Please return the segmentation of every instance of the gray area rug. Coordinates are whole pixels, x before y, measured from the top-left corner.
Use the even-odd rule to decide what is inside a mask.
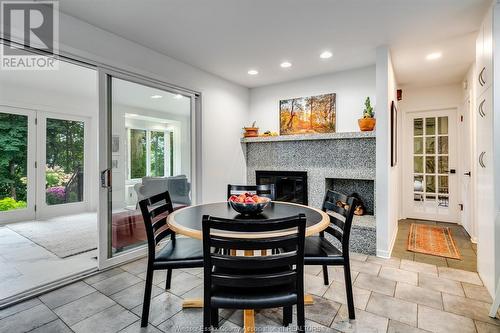
[[[51,252],[60,258],[65,258],[82,253],[93,250],[97,248],[97,217],[96,213],[83,213],[81,214],[71,215],[43,220],[31,221],[14,223],[7,225],[8,228],[28,239]]]

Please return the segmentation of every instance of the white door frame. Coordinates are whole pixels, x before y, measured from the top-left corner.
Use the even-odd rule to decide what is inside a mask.
[[[37,218],[47,218],[57,216],[74,214],[88,211],[89,207],[89,179],[91,175],[89,159],[90,153],[90,118],[86,117],[76,116],[50,112],[38,111],[37,117],[39,133],[37,133],[37,159],[38,163],[37,174],[37,184],[41,184],[37,188]],[[46,124],[47,118],[74,121],[80,121],[84,123],[84,177],[83,202],[68,203],[55,205],[47,205],[46,201],[45,186],[46,145]]]
[[[111,78],[115,78],[162,90],[176,94],[180,94],[191,99],[191,189],[193,205],[201,201],[201,101],[201,94],[146,77],[121,71],[108,67],[98,67],[99,95],[99,134],[99,169],[101,173],[101,184],[99,192],[98,260],[98,266],[100,270],[142,257],[148,253],[146,245],[135,248],[112,256],[111,241],[111,212],[110,208],[112,194],[111,183],[112,157],[110,140],[112,135],[111,118]]]
[[[28,135],[27,142],[27,206],[26,208],[0,212],[0,224],[4,224],[21,221],[32,220],[36,219],[35,204],[36,197],[35,193],[37,184],[35,165],[36,145],[37,138],[36,140],[36,110],[0,105],[0,112],[26,116],[28,117],[27,128]]]
[[[458,177],[460,177],[458,173],[453,174],[449,174],[449,181],[450,195],[449,206],[450,214],[446,215],[442,215],[419,213],[415,213],[412,209],[409,203],[413,203],[413,118],[430,116],[431,113],[436,117],[446,114],[449,118],[448,126],[449,130],[449,137],[457,138],[457,117],[458,111],[456,107],[451,108],[445,108],[425,110],[420,110],[406,111],[404,116],[402,153],[403,161],[402,175],[403,185],[402,189],[403,203],[403,217],[428,220],[436,220],[444,222],[459,223],[459,214],[458,199],[460,196],[460,191]],[[459,171],[456,141],[450,138],[448,143],[449,147],[449,169],[454,169]]]

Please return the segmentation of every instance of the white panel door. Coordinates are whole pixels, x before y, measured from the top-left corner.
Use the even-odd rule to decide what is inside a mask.
[[[409,113],[405,129],[406,137],[404,150],[405,162],[404,174],[405,184],[405,215],[409,218],[451,222],[458,222],[458,198],[459,190],[457,182],[456,129],[456,109],[430,111]]]

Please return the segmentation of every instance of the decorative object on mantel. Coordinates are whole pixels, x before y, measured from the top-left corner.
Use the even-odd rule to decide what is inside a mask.
[[[361,131],[372,131],[375,127],[376,123],[376,119],[374,117],[374,113],[373,108],[371,105],[370,99],[368,96],[365,101],[365,108],[363,112],[363,118],[358,119],[358,124]]]
[[[276,132],[266,131],[261,135],[259,136],[265,137],[274,136],[278,136],[278,133]]]
[[[251,126],[252,127],[245,127],[243,128],[245,132],[244,133],[244,137],[256,137],[258,136],[258,132],[259,128],[255,126],[256,122],[254,121]]]
[[[391,159],[391,167],[393,167],[397,165],[397,135],[398,137],[397,129],[398,125],[397,124],[397,109],[394,101],[392,101],[391,106]]]
[[[307,97],[295,98],[280,101],[280,135],[298,134],[319,133],[331,133],[336,131],[336,93],[327,94]]]

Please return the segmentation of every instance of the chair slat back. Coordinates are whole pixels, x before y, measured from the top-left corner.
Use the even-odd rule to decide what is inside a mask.
[[[344,255],[348,255],[350,234],[354,213],[357,203],[357,199],[353,197],[349,197],[343,194],[331,190],[327,190],[323,203],[322,210],[330,214],[330,226],[323,231],[327,232],[341,242],[342,246],[342,252]],[[349,207],[345,208],[344,204]]]
[[[228,287],[266,287],[303,282],[304,244],[306,222],[304,214],[285,218],[266,220],[233,220],[207,216],[203,216],[203,240],[205,284]],[[250,251],[279,248],[291,249],[287,252],[263,256],[236,256],[226,255],[231,251],[211,251],[215,248],[219,249],[232,250],[236,249]],[[258,237],[259,232],[272,232],[273,236],[268,238]],[[225,234],[234,233],[232,237],[223,237],[216,234],[221,232]]]
[[[174,235],[173,231],[169,229],[166,221],[168,214],[173,213],[173,205],[168,191],[164,192],[142,200],[139,203],[147,235],[149,256],[154,258],[155,249],[157,244],[166,237],[170,235]]]
[[[229,184],[227,191],[227,199],[232,195],[238,195],[247,192],[252,194],[256,194],[259,196],[267,197],[271,199],[271,200],[275,200],[275,184],[253,185],[235,185]]]

